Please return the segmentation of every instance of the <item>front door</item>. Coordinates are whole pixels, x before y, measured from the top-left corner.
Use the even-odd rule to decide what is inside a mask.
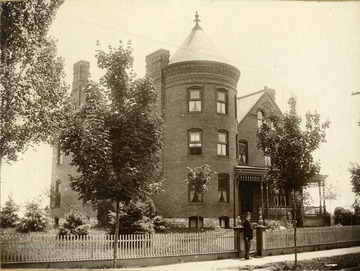
[[[240,189],[241,197],[241,212],[243,215],[246,211],[247,212],[253,213],[253,186],[251,183],[247,182],[242,182],[241,185],[241,191]]]

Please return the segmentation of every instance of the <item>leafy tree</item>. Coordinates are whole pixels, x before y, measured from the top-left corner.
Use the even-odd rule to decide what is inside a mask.
[[[320,163],[314,161],[312,153],[319,148],[321,142],[325,142],[326,130],[329,126],[330,122],[320,123],[320,117],[318,113],[306,113],[306,119],[305,130],[301,130],[301,119],[296,112],[296,97],[291,97],[288,103],[290,107],[290,111],[281,118],[273,114],[269,117],[271,124],[264,122],[258,133],[258,148],[264,151],[264,154],[271,157],[272,164],[268,169],[266,173],[266,178],[270,183],[278,189],[283,188],[287,191],[291,191],[302,192],[303,188],[308,185],[313,177],[319,173],[320,169]]]
[[[12,228],[16,226],[19,220],[19,217],[17,213],[19,210],[19,205],[15,203],[15,202],[11,196],[10,195],[8,201],[5,202],[5,205],[2,209],[0,213],[0,216],[1,228]]]
[[[17,231],[25,233],[32,232],[41,232],[46,231],[49,227],[49,220],[46,213],[44,209],[40,207],[40,204],[36,202],[28,202],[25,207],[26,211],[24,216],[20,221],[19,225],[17,227]]]
[[[0,174],[2,161],[8,162],[15,161],[19,152],[23,152],[30,146],[45,141],[49,142],[61,116],[60,109],[66,93],[66,88],[64,82],[63,60],[58,57],[55,42],[48,35],[49,28],[63,0],[52,0],[46,1],[29,0],[25,1],[7,1],[0,3],[2,11],[0,21],[0,101]]]
[[[320,163],[314,161],[312,153],[318,148],[322,142],[326,142],[326,130],[330,124],[329,120],[320,124],[320,116],[317,112],[313,113],[307,112],[305,118],[306,120],[304,132],[301,128],[301,117],[298,116],[296,110],[296,98],[292,96],[288,102],[290,109],[289,113],[285,113],[282,118],[272,113],[269,118],[271,123],[264,122],[257,134],[258,138],[258,148],[264,151],[264,154],[271,157],[272,165],[267,169],[266,176],[267,181],[277,189],[283,188],[287,191],[292,191],[294,208],[294,218],[295,224],[297,210],[302,208],[302,205],[298,206],[301,202],[303,187],[307,186],[313,177],[319,173],[320,169]],[[296,238],[296,224],[295,225],[294,238]],[[295,266],[296,264],[296,252],[295,254]]]
[[[188,173],[188,177],[184,180],[187,182],[189,190],[193,190],[195,199],[197,199],[197,203],[201,202],[202,197],[204,196],[204,192],[208,189],[208,186],[211,180],[211,176],[214,172],[211,169],[209,165],[205,164],[204,164],[199,167],[195,167],[194,169],[188,167],[189,172]],[[197,228],[199,232],[199,222],[198,205],[197,207]]]
[[[108,47],[108,52],[98,49],[96,55],[99,67],[105,70],[105,74],[98,85],[90,85],[85,89],[86,103],[72,112],[68,112],[67,121],[59,139],[62,149],[66,155],[72,154],[73,158],[71,164],[76,167],[79,174],[71,177],[71,187],[83,197],[96,205],[97,201],[108,200],[114,203],[116,215],[115,242],[117,244],[120,207],[120,203],[126,205],[137,198],[146,198],[157,185],[150,185],[155,182],[159,159],[158,154],[162,147],[162,120],[156,111],[157,96],[152,83],[149,79],[136,79],[132,70],[133,62],[132,51],[130,43],[125,48],[120,41],[118,48]],[[117,245],[114,245],[114,266],[116,266]]]
[[[352,189],[355,194],[359,196],[360,196],[360,165],[356,163],[350,163],[350,166],[349,171],[351,174],[351,179]]]
[[[88,223],[88,219],[84,214],[84,213],[79,210],[71,209],[71,211],[65,215],[65,219],[66,221],[59,229],[59,235],[87,235],[89,232],[90,227],[89,227]]]

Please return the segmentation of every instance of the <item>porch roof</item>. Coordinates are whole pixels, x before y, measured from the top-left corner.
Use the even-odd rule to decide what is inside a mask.
[[[235,172],[239,174],[261,174],[261,175],[265,174],[265,167],[254,166],[244,165],[237,165],[239,166],[235,166]]]
[[[264,176],[266,172],[266,167],[256,166],[242,165],[234,166],[236,179],[241,175],[249,175]],[[317,174],[319,175],[315,175],[310,181],[308,187],[309,185],[309,187],[318,185],[320,183],[325,183],[325,181],[328,176],[329,175]]]

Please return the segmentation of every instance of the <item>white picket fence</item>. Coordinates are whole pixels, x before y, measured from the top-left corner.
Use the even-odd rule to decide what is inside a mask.
[[[113,258],[114,235],[104,235],[70,236],[66,237],[43,235],[0,235],[1,251],[1,262],[42,262],[61,261],[84,260],[111,259]],[[221,232],[215,232],[193,233],[149,234],[127,235],[120,235],[118,242],[118,258],[133,258],[171,256],[176,256],[209,253],[218,253],[234,251],[234,235],[233,231]]]
[[[297,228],[297,246],[316,245],[328,244],[335,243],[343,242],[360,241],[360,226],[347,226],[341,227],[334,226],[330,227],[304,228]],[[265,245],[266,249],[283,248],[290,247],[294,247],[294,233],[293,228],[289,230],[266,230],[265,237]]]

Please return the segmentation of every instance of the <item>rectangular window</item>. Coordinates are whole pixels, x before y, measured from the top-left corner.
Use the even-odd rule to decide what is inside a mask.
[[[242,164],[248,164],[248,142],[244,140],[240,140],[239,143],[239,162]]]
[[[219,174],[218,177],[218,198],[219,202],[224,203],[228,203],[229,201],[229,175],[227,174]]]
[[[224,91],[218,91],[217,94],[217,113],[226,114],[227,114],[227,93]]]
[[[57,163],[58,165],[62,165],[63,163],[63,155],[61,151],[61,146],[59,143],[57,146]]]
[[[203,194],[199,193],[198,193],[193,189],[189,189],[189,202],[194,203],[202,203],[203,201]]]
[[[220,217],[219,220],[219,226],[222,228],[229,228],[229,218],[227,217]]]
[[[218,141],[217,150],[217,154],[223,156],[228,156],[228,143],[227,132],[218,132]]]
[[[265,166],[271,166],[271,157],[270,156],[265,154],[264,157]]]
[[[201,90],[199,89],[192,89],[190,90],[189,91],[189,111],[192,112],[199,112],[202,110],[201,107]]]
[[[200,217],[197,218],[196,216],[192,216],[194,217],[190,217],[189,220],[189,228],[197,228],[197,224],[199,220],[199,228],[203,228],[203,217],[198,216]]]
[[[271,157],[266,155],[264,156],[265,162],[265,166],[271,166]]]
[[[192,155],[202,155],[202,136],[201,131],[189,131],[189,154]]]

